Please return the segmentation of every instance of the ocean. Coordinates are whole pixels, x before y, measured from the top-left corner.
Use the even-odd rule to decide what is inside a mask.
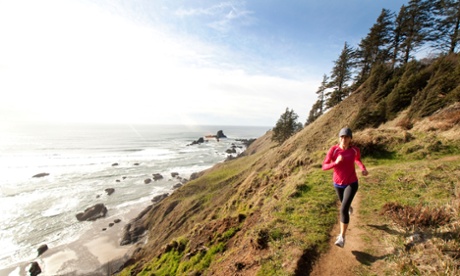
[[[188,179],[192,173],[202,171],[226,159],[229,154],[226,150],[237,144],[235,156],[245,149],[239,139],[258,138],[268,131],[270,127],[205,126],[124,125],[11,125],[0,128],[0,166],[1,170],[0,193],[0,241],[0,268],[31,260],[37,256],[37,248],[43,244],[53,247],[64,245],[78,239],[81,234],[93,227],[91,222],[79,222],[74,215],[97,203],[102,203],[108,208],[108,216],[121,218],[134,208],[148,206],[155,195],[173,192],[173,186],[180,181],[170,173],[178,173],[181,178]],[[202,144],[190,145],[193,141],[206,135],[215,135],[221,129],[227,138],[218,140],[211,138]],[[163,179],[146,184],[144,180],[157,173],[163,175]],[[110,196],[104,191],[110,187],[116,191]],[[32,177],[41,173],[49,174],[43,177]]]

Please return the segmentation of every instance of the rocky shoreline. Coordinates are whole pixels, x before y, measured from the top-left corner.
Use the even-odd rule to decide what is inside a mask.
[[[81,222],[90,221],[94,224],[91,230],[84,234],[76,241],[69,244],[50,248],[45,244],[40,245],[35,259],[7,268],[0,269],[0,276],[7,275],[50,275],[80,275],[88,273],[92,275],[108,275],[122,269],[129,261],[129,257],[134,249],[133,245],[142,241],[148,231],[144,226],[145,216],[150,210],[167,197],[170,193],[165,193],[153,197],[150,204],[146,207],[139,206],[130,211],[128,215],[122,218],[106,217],[108,212],[107,207],[102,203],[98,203],[75,215],[76,219]],[[228,160],[236,158],[237,148],[243,149],[251,144],[256,139],[237,139],[238,144],[232,143],[231,148],[226,150]],[[169,179],[177,182],[170,187],[172,192],[188,182],[198,177],[201,173],[193,173],[188,179],[181,177],[178,172],[172,172]],[[144,179],[145,184],[164,179],[164,176],[159,173],[153,173],[151,178]],[[109,196],[115,192],[115,188],[107,188],[103,191]],[[32,177],[49,177],[49,173],[43,172]],[[221,130],[215,138],[226,138]],[[121,221],[129,221],[123,227]],[[192,142],[190,145],[200,144]],[[118,162],[111,165],[118,166]],[[108,231],[109,227],[113,231]],[[101,197],[97,194],[96,198]]]

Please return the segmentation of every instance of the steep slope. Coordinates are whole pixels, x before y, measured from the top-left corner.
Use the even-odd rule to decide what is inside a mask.
[[[321,254],[327,251],[330,232],[337,220],[336,197],[330,183],[331,173],[321,171],[320,166],[326,150],[337,141],[337,131],[344,126],[364,122],[362,110],[369,110],[369,105],[365,105],[370,96],[367,83],[340,104],[279,146],[270,141],[270,131],[255,141],[240,158],[222,163],[204,172],[153,207],[135,224],[138,229],[149,229],[145,242],[136,249],[121,275],[308,275]],[[423,120],[408,117],[411,106],[394,118],[378,128],[368,128],[356,132],[354,141],[368,157],[369,167],[380,166],[388,160],[419,160],[428,156],[458,155],[460,112],[456,104]],[[373,210],[375,216],[381,210]],[[381,97],[381,101],[387,101],[386,97]]]
[[[306,183],[309,169],[318,165],[327,146],[336,141],[337,130],[351,121],[358,112],[361,94],[357,93],[347,99],[348,104],[333,109],[280,146],[271,142],[271,132],[256,140],[247,150],[244,156],[237,159],[219,164],[178,190],[149,211],[143,222],[145,228],[149,229],[148,242],[135,253],[131,262],[138,262],[130,270],[135,273],[154,269],[159,264],[151,260],[157,258],[166,258],[167,254],[181,256],[176,265],[185,275],[191,271],[213,275],[228,275],[239,271],[249,275],[254,274],[264,266],[273,273],[283,271],[288,274],[311,269],[312,262],[318,254],[318,247],[327,240],[330,229],[335,221],[335,195],[330,192],[328,174],[317,170],[312,180],[312,184]],[[277,252],[285,252],[284,256],[275,258],[272,248],[276,240],[284,240],[277,245]],[[320,227],[316,226],[319,216],[325,216],[325,221]],[[183,262],[196,263],[185,268],[179,267]],[[308,205],[296,211],[293,206],[302,205],[309,201]],[[312,229],[305,231],[310,224]],[[311,194],[305,197],[305,193]]]

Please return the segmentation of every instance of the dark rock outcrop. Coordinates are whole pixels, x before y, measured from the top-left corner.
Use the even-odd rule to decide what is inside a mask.
[[[101,203],[100,203],[88,208],[83,212],[77,214],[76,217],[78,221],[93,221],[97,219],[105,216],[107,212],[107,209],[105,205]]]
[[[37,178],[44,177],[49,175],[49,173],[40,173],[35,175],[34,174],[33,178]]]
[[[236,141],[240,142],[246,147],[248,147],[255,141],[257,140],[253,138],[249,139],[236,139]]]
[[[120,164],[116,163],[113,163],[112,166],[118,166]]]
[[[192,173],[190,177],[190,181],[194,180],[198,178],[204,174],[203,170],[202,172],[196,172]]]
[[[106,195],[110,195],[109,196],[115,192],[115,189],[113,188],[109,188],[105,189],[105,192],[108,194]]]
[[[169,196],[169,193],[163,193],[165,194],[158,195],[152,198],[154,199],[150,200],[154,203],[158,203],[164,199]]]
[[[39,275],[42,271],[38,263],[37,262],[33,262],[32,261],[31,266],[29,269],[29,274],[30,276],[34,276]]]
[[[179,173],[175,172],[171,172],[171,177],[173,177],[174,178],[179,176]]]
[[[151,174],[153,175],[153,178],[155,181],[163,179],[163,176],[162,175],[158,173]]]
[[[177,189],[183,186],[183,184],[182,183],[178,183],[174,185],[173,185],[172,189]]]
[[[187,145],[187,146],[200,144],[205,142],[204,138],[202,137],[198,138],[197,140],[192,142],[191,144]]]
[[[233,147],[231,148],[226,150],[226,153],[230,154],[234,154],[237,153],[236,148],[237,147]]]
[[[146,228],[143,224],[144,218],[145,215],[152,209],[153,205],[149,205],[148,207],[143,210],[140,214],[124,227],[124,231],[123,236],[120,243],[121,246],[135,243],[141,239],[147,229]]]
[[[151,183],[152,179],[148,178],[144,180],[144,183],[147,184]]]
[[[42,245],[37,249],[38,255],[39,256],[44,253],[44,252],[48,250],[48,246],[45,244]]]
[[[227,136],[222,132],[224,131],[220,130],[217,132],[216,138],[227,138]]]

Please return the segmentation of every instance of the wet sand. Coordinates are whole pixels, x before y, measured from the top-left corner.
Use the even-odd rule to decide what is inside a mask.
[[[145,204],[120,217],[111,217],[102,218],[92,222],[92,228],[81,236],[78,240],[68,244],[49,249],[37,258],[5,268],[0,268],[0,276],[16,276],[29,275],[30,262],[37,262],[42,270],[40,276],[51,275],[109,275],[118,270],[129,257],[134,246],[133,245],[123,246],[119,246],[122,236],[124,226],[140,213],[149,204]],[[118,218],[123,220],[109,228],[108,224]],[[30,250],[36,251],[37,247]],[[101,229],[108,228],[104,231]]]

